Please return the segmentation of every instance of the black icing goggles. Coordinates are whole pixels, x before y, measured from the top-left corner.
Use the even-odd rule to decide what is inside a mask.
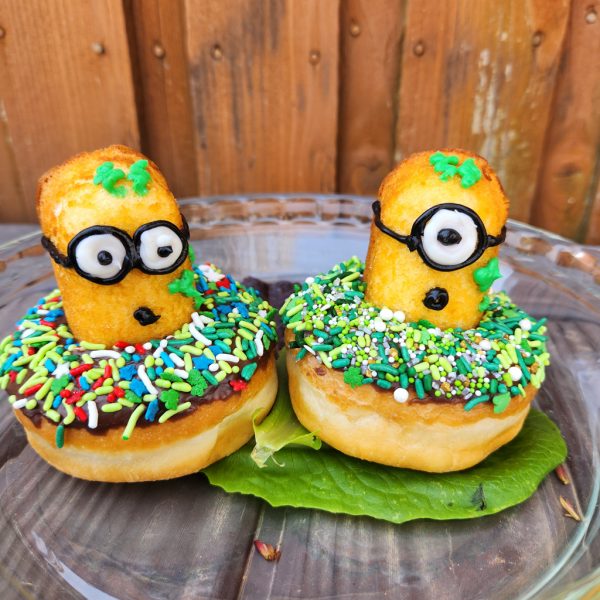
[[[183,225],[181,230],[169,221],[161,220],[150,222],[137,229],[132,238],[128,233],[116,227],[99,225],[87,228],[75,235],[68,245],[66,256],[61,253],[49,238],[42,236],[41,243],[55,262],[65,268],[73,268],[82,277],[97,284],[108,285],[120,282],[134,267],[148,274],[166,274],[174,271],[183,263],[188,254],[189,226],[182,215]]]
[[[451,271],[463,268],[477,261],[486,249],[499,245],[505,240],[507,228],[503,227],[499,236],[489,235],[479,215],[471,209],[462,205],[451,203],[445,203],[432,207],[420,215],[413,224],[410,235],[402,235],[387,227],[381,220],[381,205],[379,199],[372,204],[375,225],[385,234],[408,247],[411,252],[416,250],[424,262],[435,271]]]

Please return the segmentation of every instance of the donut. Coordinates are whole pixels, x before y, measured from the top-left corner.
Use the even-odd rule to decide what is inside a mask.
[[[167,479],[193,473],[240,448],[253,436],[253,420],[266,416],[278,391],[274,352],[276,340],[275,311],[254,289],[243,285],[211,264],[191,264],[188,227],[159,169],[141,154],[120,145],[76,156],[40,178],[37,207],[43,235],[42,242],[51,257],[58,288],[39,300],[17,323],[17,329],[0,342],[0,383],[33,449],[52,466],[75,477],[96,481],[125,482]]]
[[[434,472],[448,472],[469,468],[518,435],[550,361],[546,346],[546,319],[535,319],[513,303],[506,294],[489,290],[500,276],[497,253],[504,236],[509,203],[495,174],[483,158],[455,148],[441,151],[419,153],[407,158],[384,179],[373,207],[371,236],[365,265],[356,257],[334,266],[329,272],[308,278],[286,301],[280,310],[285,329],[290,392],[294,410],[301,423],[326,443],[348,455],[391,466]]]

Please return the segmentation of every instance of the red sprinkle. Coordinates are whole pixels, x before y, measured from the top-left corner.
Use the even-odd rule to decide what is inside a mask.
[[[53,329],[56,328],[56,324],[53,322],[46,321],[42,319],[40,321],[41,326],[42,325],[47,326],[53,328]]]
[[[28,347],[28,355],[32,355],[35,354],[36,350],[34,348],[30,347]]]
[[[135,348],[138,354],[145,354],[146,352],[146,350],[144,349],[142,344],[135,344]]]
[[[51,303],[60,301],[60,296],[56,296],[52,298],[51,298],[46,301],[46,303]]]
[[[112,392],[107,395],[107,401],[108,403],[112,403],[116,400],[116,396],[115,396],[114,392]]]
[[[229,289],[231,285],[230,281],[225,277],[224,277],[215,283],[219,287],[223,287]]]
[[[40,384],[42,383],[31,386],[31,387],[26,389],[23,393],[24,396],[29,396],[36,393],[36,392],[42,388],[43,384]]]
[[[17,371],[9,371],[9,379],[11,383],[14,383],[16,381],[17,373],[18,375]]]
[[[67,404],[74,404],[79,401],[82,397],[84,393],[83,391],[74,391],[66,400]]]
[[[105,367],[104,374],[104,379],[112,377],[112,367],[111,369],[110,365],[106,365]]]
[[[65,389],[64,389],[59,392],[59,394],[60,396],[65,399],[70,397],[72,394],[71,390]]]
[[[84,422],[87,421],[87,415],[85,412],[81,407],[75,406],[73,410],[76,416],[79,420]]]
[[[246,389],[248,385],[245,381],[241,380],[233,380],[229,382],[231,386],[237,393],[237,391],[241,391]]]
[[[130,345],[126,342],[122,341],[119,341],[114,344],[114,347],[121,349],[125,349],[126,347]]]
[[[121,398],[125,396],[125,390],[117,386],[115,386],[113,390],[114,395],[118,398]]]
[[[97,380],[96,380],[92,386],[93,391],[94,390],[102,386],[102,385],[104,381],[104,377],[101,377]]]
[[[84,364],[70,370],[70,374],[74,376],[78,376],[91,369],[92,369],[92,365],[88,364]]]

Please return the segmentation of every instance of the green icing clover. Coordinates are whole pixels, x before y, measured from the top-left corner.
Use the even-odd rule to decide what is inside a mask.
[[[140,196],[145,196],[148,192],[148,186],[151,180],[151,176],[148,170],[148,160],[144,159],[141,159],[132,164],[127,177],[129,180],[133,182],[133,189],[136,194]]]
[[[482,176],[481,171],[472,158],[467,158],[458,168],[458,173],[461,178],[461,186],[464,188],[469,188],[480,180]]]
[[[167,410],[176,410],[178,405],[179,399],[179,393],[175,390],[170,389],[162,392],[160,396],[161,401],[165,403]]]
[[[494,413],[498,414],[504,412],[508,406],[510,402],[511,398],[510,394],[507,391],[506,393],[497,395],[493,397]]]
[[[499,262],[497,257],[493,257],[486,265],[475,270],[473,274],[474,281],[479,287],[480,291],[485,292],[491,287],[494,281],[502,277],[499,268]]]
[[[198,370],[193,369],[189,373],[187,382],[192,386],[190,394],[197,396],[202,396],[208,385],[207,381],[201,374]]]
[[[362,385],[363,379],[360,368],[356,367],[352,367],[344,372],[344,382],[350,385],[353,389],[361,385]]]
[[[458,170],[457,166],[459,162],[459,158],[454,155],[445,155],[439,151],[430,156],[430,164],[432,164],[436,173],[441,173],[439,180],[446,181],[457,174]]]
[[[429,163],[433,165],[436,173],[440,173],[440,180],[446,181],[457,175],[461,178],[461,186],[464,188],[469,188],[480,180],[482,176],[481,170],[476,164],[473,158],[468,158],[459,166],[459,158],[455,155],[446,155],[441,152],[436,152],[430,156]]]
[[[182,272],[180,277],[175,279],[168,284],[168,289],[171,294],[179,293],[185,296],[193,298],[195,303],[195,307],[199,308],[204,300],[203,296],[196,288],[193,271],[187,269]]]
[[[127,189],[123,186],[116,186],[115,184],[119,181],[125,178],[125,174],[123,170],[115,168],[113,162],[105,162],[97,168],[93,181],[94,185],[101,185],[109,193],[117,197],[122,198],[126,195]]]

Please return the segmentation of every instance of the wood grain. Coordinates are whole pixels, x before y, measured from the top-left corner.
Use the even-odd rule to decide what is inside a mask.
[[[364,0],[348,0],[341,3],[340,36],[341,49],[338,166],[338,191],[348,193],[375,194],[382,179],[393,166],[394,135],[397,91],[400,65],[400,56],[405,0],[382,0],[375,2]]]
[[[19,207],[14,203],[3,208],[2,218],[14,220],[34,217],[33,206],[36,180],[48,168],[77,152],[120,142],[136,147],[140,145],[122,3],[118,0],[105,0],[74,2],[66,0],[7,0],[0,5],[0,22],[5,33],[0,42],[0,69],[1,93],[10,150],[19,180],[25,206]],[[5,194],[13,194],[10,180]]]
[[[548,229],[570,238],[584,240],[586,233],[588,212],[593,201],[597,178],[596,170],[600,145],[600,24],[596,15],[600,12],[600,2],[591,3],[587,0],[573,0],[568,36],[562,58],[553,105],[538,182],[532,221],[535,225]],[[596,243],[600,242],[600,237],[596,236]],[[594,239],[593,232],[588,239]]]
[[[542,159],[545,129],[549,118],[553,89],[569,15],[569,0],[508,0],[504,2],[455,0],[440,3],[433,0],[409,0],[406,19],[406,34],[402,63],[396,154],[397,160],[414,151],[439,147],[463,147],[484,155],[497,171],[512,201],[511,217],[528,221],[540,163]]]
[[[192,108],[185,45],[182,33],[184,26],[183,3],[169,0],[132,0],[126,4],[128,25],[132,31],[132,58],[134,65],[137,97],[140,119],[142,151],[159,165],[175,195],[180,197],[196,195],[197,191],[197,180]]]
[[[225,3],[217,0],[186,0],[186,35],[195,117],[196,156],[199,176],[199,191],[203,194],[267,191],[332,191],[335,186],[338,78],[338,0],[297,2],[285,0],[258,1],[232,0]]]

